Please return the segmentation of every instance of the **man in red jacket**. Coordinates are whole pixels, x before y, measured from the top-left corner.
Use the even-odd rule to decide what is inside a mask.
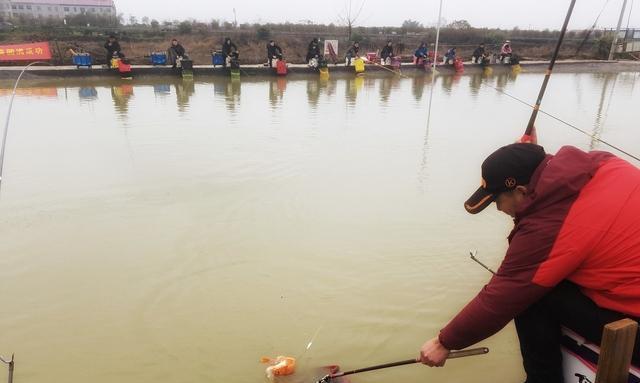
[[[560,329],[564,325],[599,345],[604,324],[627,317],[637,320],[640,316],[640,169],[607,152],[585,152],[573,147],[562,147],[555,156],[546,154],[543,148],[535,144],[519,143],[500,148],[482,163],[482,185],[465,204],[466,211],[476,214],[495,201],[498,209],[514,218],[514,228],[509,237],[509,248],[497,273],[470,303],[441,330],[439,336],[426,342],[420,350],[420,361],[430,366],[443,366],[450,350],[466,348],[494,334],[514,318],[528,383],[563,383]],[[640,334],[634,352],[634,361],[640,361]]]

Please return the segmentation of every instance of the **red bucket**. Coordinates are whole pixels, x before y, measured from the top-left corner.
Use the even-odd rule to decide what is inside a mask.
[[[127,74],[131,72],[131,64],[125,63],[125,62],[121,60],[119,64],[118,69],[121,74]]]
[[[281,75],[282,76],[287,75],[287,73],[288,71],[286,62],[283,60],[278,60],[276,64],[276,71],[277,75]]]

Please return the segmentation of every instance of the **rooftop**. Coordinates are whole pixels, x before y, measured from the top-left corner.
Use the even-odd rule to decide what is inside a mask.
[[[43,5],[59,5],[82,6],[96,6],[111,7],[115,6],[113,0],[10,0],[11,3],[23,3]]]

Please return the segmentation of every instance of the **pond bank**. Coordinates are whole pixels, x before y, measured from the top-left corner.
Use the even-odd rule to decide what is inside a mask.
[[[640,62],[625,61],[568,60],[556,62],[555,72],[597,73],[640,72]],[[112,78],[118,74],[113,71],[99,66],[78,69],[74,66],[42,66],[30,68],[24,77],[33,79],[42,78]],[[138,65],[133,67],[133,74],[137,77],[173,75],[173,71],[169,66]],[[196,66],[194,68],[194,76],[211,75],[228,76],[228,69],[206,65]],[[241,67],[242,75],[248,76],[259,75],[275,75],[274,69],[258,65],[247,65]],[[530,61],[521,63],[522,72],[535,73],[544,73],[548,65],[547,61]],[[289,76],[316,74],[316,71],[303,64],[291,64],[289,68]],[[0,67],[0,80],[11,80],[16,78],[23,67]],[[330,64],[329,69],[332,76],[353,76],[354,68],[341,65],[334,66]],[[390,69],[377,65],[366,65],[366,73],[393,75]],[[424,70],[411,64],[405,64],[401,66],[402,75],[414,75],[424,73]],[[469,63],[465,63],[464,74],[477,74],[483,71],[482,67]],[[438,65],[437,69],[440,74],[449,75],[456,74],[452,66]],[[502,72],[511,71],[513,67],[497,64],[488,66],[495,72]]]

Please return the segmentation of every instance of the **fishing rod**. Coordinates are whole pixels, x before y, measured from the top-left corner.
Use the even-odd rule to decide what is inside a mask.
[[[478,259],[476,257],[477,253],[477,249],[476,251],[470,251],[470,255],[471,259],[477,263],[491,273],[491,274],[496,275],[496,272],[495,272]]]
[[[340,372],[332,374],[328,374],[315,383],[330,383],[332,379],[343,377],[349,375],[372,371],[394,367],[419,363],[421,359],[417,358],[416,358],[406,360],[367,367],[344,372]],[[458,351],[452,351],[446,359],[453,359],[486,354],[489,352],[489,348],[484,347]]]
[[[442,14],[443,4],[443,0],[440,0],[438,17],[436,35],[436,40],[434,48],[434,54],[433,69],[434,73],[436,71],[438,47],[439,47],[439,41],[441,26]]]
[[[12,111],[13,102],[16,94],[17,88],[22,77],[28,68],[37,64],[51,65],[50,63],[44,62],[40,62],[36,61],[29,64],[23,68],[15,82],[9,104],[5,123],[3,135],[2,142],[0,149],[0,191],[1,189],[3,173],[4,158],[7,138],[9,126],[10,119]]]
[[[600,12],[597,16],[591,28],[587,32],[583,40],[576,50],[576,51],[574,55],[577,55],[582,49],[595,29],[597,25],[599,19],[603,13],[606,7],[610,0],[606,0]]]
[[[398,71],[393,70],[383,65],[377,63],[364,57],[360,57],[362,60],[372,64],[390,72],[400,76],[404,78],[408,78],[409,77],[405,75]]]
[[[571,0],[571,2],[564,21],[557,44],[548,68],[536,102],[523,137],[523,141],[531,141],[531,139],[537,115],[543,98],[560,50],[576,1],[577,0]]]

